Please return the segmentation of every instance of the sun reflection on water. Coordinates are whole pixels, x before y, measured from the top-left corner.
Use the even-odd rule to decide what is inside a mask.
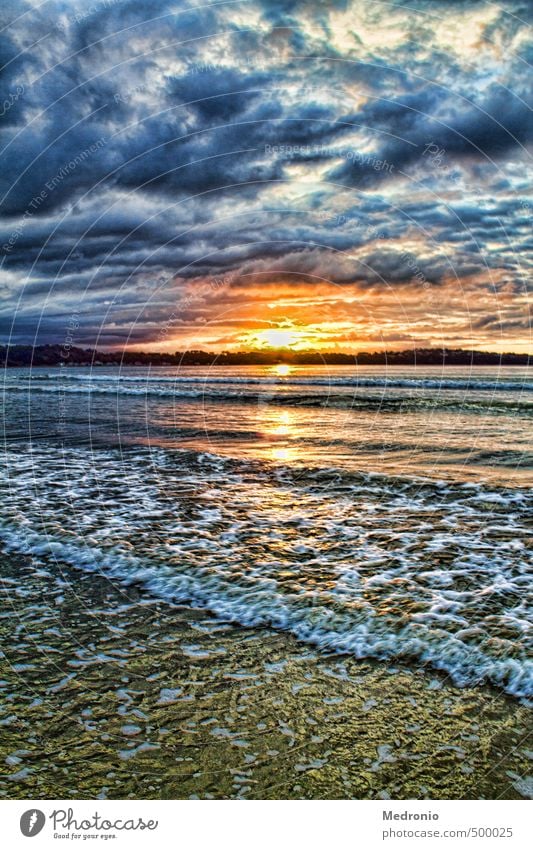
[[[284,377],[289,376],[292,371],[292,367],[287,364],[278,364],[273,366],[271,370],[273,374],[280,377]]]
[[[290,436],[293,429],[293,418],[290,412],[286,410],[275,412],[275,419],[271,422],[270,433],[277,436]]]
[[[281,448],[277,447],[270,450],[270,459],[285,463],[291,462],[295,460],[297,456],[297,450],[293,447],[287,447]]]
[[[268,449],[268,456],[273,460],[286,463],[295,460],[298,456],[296,417],[291,410],[283,409],[269,408],[262,422],[262,434],[264,439],[277,443]]]

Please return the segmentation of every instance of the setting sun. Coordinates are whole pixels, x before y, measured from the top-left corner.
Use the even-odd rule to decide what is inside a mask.
[[[310,340],[308,330],[289,327],[276,327],[247,334],[242,340],[245,344],[250,345],[256,348],[290,348],[294,350],[310,348]]]
[[[258,334],[259,339],[271,347],[289,347],[299,341],[299,336],[301,335],[291,329],[272,329],[263,331]]]
[[[272,370],[277,376],[284,377],[289,375],[291,371],[291,366],[287,364],[279,364],[274,366],[273,366]]]

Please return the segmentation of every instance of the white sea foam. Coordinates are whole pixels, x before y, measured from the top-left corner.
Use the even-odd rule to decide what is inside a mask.
[[[414,385],[396,383],[337,383],[324,385],[308,383],[281,383],[273,384],[197,382],[149,383],[140,380],[136,385],[132,383],[88,381],[66,383],[56,382],[40,384],[10,384],[3,387],[5,393],[57,396],[61,399],[79,396],[149,399],[165,401],[235,402],[250,404],[354,409],[368,408],[385,410],[390,409],[405,411],[422,408],[441,408],[451,410],[481,412],[515,416],[520,415],[528,417],[533,413],[533,402],[523,400],[522,392],[530,391],[520,386],[521,392],[515,391],[508,384],[499,386],[497,396],[495,386],[488,392],[489,385],[472,387],[438,386],[445,390],[442,394],[421,382]]]
[[[4,513],[1,536],[8,549],[63,561],[128,585],[134,582],[159,598],[208,609],[219,617],[247,626],[265,626],[289,631],[299,639],[327,649],[367,657],[427,664],[449,674],[455,683],[468,686],[490,681],[518,697],[533,696],[533,668],[527,654],[531,622],[531,535],[525,524],[528,505],[525,491],[396,480],[380,476],[347,476],[339,495],[337,471],[335,492],[328,490],[328,469],[292,477],[288,469],[281,480],[269,468],[213,457],[137,449],[128,451],[40,448],[7,452],[2,470]]]
[[[73,373],[63,370],[59,372],[33,373],[30,378],[32,382],[56,382],[107,383],[117,391],[117,385],[136,383],[146,386],[157,384],[217,386],[273,386],[298,387],[298,386],[367,388],[372,387],[496,392],[533,392],[533,380],[525,378],[519,380],[503,377],[499,379],[479,377],[471,374],[463,377],[407,377],[383,374],[374,376],[351,374],[344,376],[335,375],[325,376],[285,376],[229,375],[217,376],[212,372],[200,376],[188,375],[161,375],[148,371],[142,375],[132,375],[121,372],[101,374],[90,371],[83,373]]]

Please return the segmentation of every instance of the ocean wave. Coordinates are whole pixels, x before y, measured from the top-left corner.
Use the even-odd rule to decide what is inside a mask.
[[[325,650],[431,666],[447,674],[459,686],[491,683],[522,699],[533,695],[533,665],[528,658],[528,630],[531,626],[531,533],[526,529],[527,493],[523,491],[388,478],[381,475],[344,476],[333,468],[300,474],[296,485],[289,469],[273,469],[205,454],[134,449],[124,452],[32,446],[32,451],[8,450],[3,461],[4,516],[0,534],[7,548],[39,557],[53,557],[126,584],[137,583],[159,598],[206,609],[223,619],[247,626],[265,626],[286,631]]]
[[[183,376],[161,376],[150,374],[143,376],[126,375],[119,373],[115,375],[81,374],[69,374],[64,371],[56,373],[36,374],[17,376],[21,380],[58,382],[71,381],[86,383],[106,382],[115,386],[120,383],[138,383],[142,385],[149,385],[155,383],[179,385],[266,386],[300,386],[366,388],[400,388],[453,391],[514,392],[533,392],[533,381],[526,379],[520,381],[503,378],[498,380],[470,376],[463,378],[444,378],[380,376],[373,377],[356,375],[323,377],[312,376],[306,377],[289,376],[285,377],[269,376]]]
[[[196,384],[181,384],[171,387],[166,385],[159,387],[151,385],[127,386],[116,385],[106,386],[101,384],[67,385],[57,383],[50,385],[23,385],[11,384],[3,387],[5,392],[39,394],[80,395],[151,398],[181,400],[199,400],[205,403],[222,403],[265,404],[277,406],[289,406],[352,409],[378,409],[383,412],[405,411],[429,408],[447,409],[464,412],[527,415],[533,414],[533,402],[524,401],[511,397],[507,399],[482,396],[470,394],[469,398],[432,395],[394,395],[357,393],[357,387],[353,387],[353,392],[304,393],[290,390],[291,383],[281,387],[268,385],[273,391],[250,391],[242,384],[228,384],[226,391],[220,392],[209,384],[195,389]]]

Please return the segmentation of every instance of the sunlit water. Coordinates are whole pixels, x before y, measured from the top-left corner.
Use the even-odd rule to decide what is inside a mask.
[[[516,368],[294,368],[286,373],[277,368],[100,369],[15,369],[4,372],[5,444],[2,467],[2,537],[7,548],[69,563],[120,582],[140,584],[148,594],[202,608],[235,623],[289,631],[301,641],[356,656],[428,665],[447,673],[461,686],[492,682],[519,698],[531,695],[533,677],[527,642],[531,624],[531,526],[531,453],[533,378],[527,370]]]

